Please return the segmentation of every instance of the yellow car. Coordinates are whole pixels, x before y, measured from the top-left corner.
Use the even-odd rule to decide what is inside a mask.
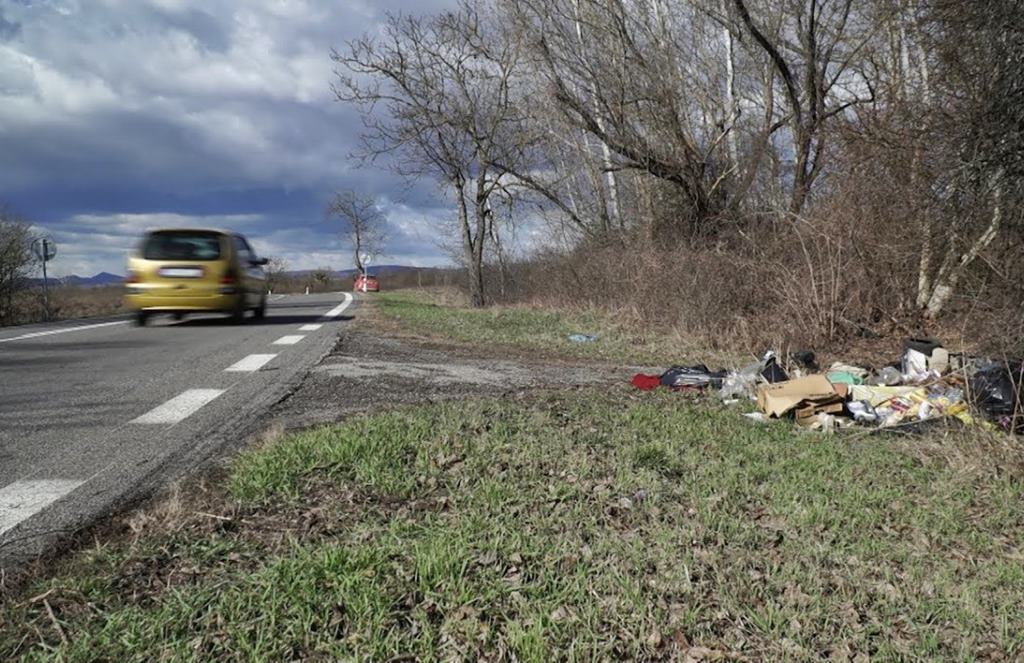
[[[266,278],[263,267],[268,261],[264,258],[258,258],[244,237],[238,233],[201,229],[166,229],[149,232],[145,235],[136,253],[129,258],[125,303],[135,311],[137,325],[144,326],[153,313],[171,313],[177,320],[192,312],[222,312],[230,314],[233,322],[241,322],[247,310],[252,310],[257,319],[264,318],[266,306]]]

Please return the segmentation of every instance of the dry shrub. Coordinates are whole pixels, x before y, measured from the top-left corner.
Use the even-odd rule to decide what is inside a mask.
[[[979,261],[962,284],[960,295],[944,316],[935,321],[925,320],[915,308],[918,257],[914,206],[872,175],[867,182],[857,181],[848,189],[839,189],[802,217],[753,218],[728,226],[712,240],[693,240],[670,248],[642,237],[607,245],[583,245],[568,253],[547,252],[515,265],[505,289],[497,287],[498,271],[490,271],[491,293],[505,292],[500,302],[574,309],[598,308],[616,314],[640,327],[655,327],[699,342],[710,348],[751,351],[798,346],[840,351],[868,344],[884,348],[887,355],[897,352],[901,338],[911,335],[935,335],[957,350],[1014,355],[1024,353],[1021,329],[1024,324],[1024,270],[999,274],[990,268],[991,261]],[[1009,238],[995,250],[1006,251],[1013,241]]]

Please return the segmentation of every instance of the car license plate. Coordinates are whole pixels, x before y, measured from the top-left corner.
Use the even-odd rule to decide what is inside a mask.
[[[203,269],[199,267],[165,267],[159,269],[160,276],[168,278],[201,278],[203,275]]]

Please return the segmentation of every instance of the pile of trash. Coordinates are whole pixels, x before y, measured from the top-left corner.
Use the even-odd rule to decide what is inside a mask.
[[[1024,434],[1024,361],[1001,361],[949,352],[937,341],[928,338],[906,339],[900,361],[875,369],[836,362],[822,372],[812,351],[793,352],[783,360],[771,350],[759,360],[737,370],[710,371],[705,365],[673,366],[660,375],[636,374],[631,383],[642,390],[664,388],[689,392],[715,391],[727,405],[747,400],[756,401],[758,410],[745,416],[758,420],[791,418],[801,427],[829,432],[856,425],[883,428],[906,427],[944,419]]]

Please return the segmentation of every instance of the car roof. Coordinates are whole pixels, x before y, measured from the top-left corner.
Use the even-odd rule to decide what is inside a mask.
[[[233,231],[229,231],[216,228],[199,228],[193,227],[189,228],[185,227],[169,227],[167,228],[155,228],[146,231],[146,234],[173,232],[193,232],[212,233],[226,235],[235,235],[240,234]]]

